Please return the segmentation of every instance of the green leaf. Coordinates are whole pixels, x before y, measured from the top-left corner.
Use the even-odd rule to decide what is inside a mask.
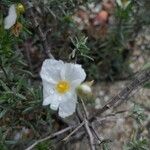
[[[1,79],[0,81],[1,85],[5,91],[10,91],[9,87],[5,84],[7,83],[4,83]]]
[[[8,110],[9,109],[3,109],[0,113],[0,119],[5,115]]]
[[[146,63],[143,67],[143,69],[147,69],[150,68],[150,62]]]

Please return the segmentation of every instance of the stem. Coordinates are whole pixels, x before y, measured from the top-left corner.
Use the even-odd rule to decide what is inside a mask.
[[[43,48],[43,50],[45,57],[49,57],[53,59],[54,59],[54,57],[51,53],[51,49],[48,43],[46,38],[46,34],[44,33],[43,32],[43,31],[39,23],[38,24],[38,20],[37,20],[35,15],[32,9],[33,7],[31,3],[30,4],[29,0],[22,0],[23,3],[27,8],[26,12],[28,19],[29,17],[33,25],[34,29],[38,36],[40,41],[41,41]]]

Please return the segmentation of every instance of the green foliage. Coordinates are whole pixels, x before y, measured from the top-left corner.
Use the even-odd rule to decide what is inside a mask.
[[[119,21],[119,19],[122,21],[129,21],[129,20],[131,16],[130,17],[132,10],[132,2],[125,8],[124,9],[119,6],[118,5],[115,13],[115,14]]]
[[[148,69],[149,68],[150,70],[150,62],[146,62],[148,63],[144,64],[143,69]]]
[[[124,149],[125,150],[149,150],[149,143],[147,139],[143,139],[137,140],[135,139],[133,140],[126,145]]]
[[[12,52],[12,46],[15,41],[14,42],[14,38],[12,38],[12,37],[9,32],[8,32],[5,30],[4,29],[1,24],[0,27],[0,55],[2,55],[2,54],[7,56],[11,56]]]
[[[75,48],[73,50],[72,54],[72,58],[76,57],[75,56],[75,54],[77,58],[80,56],[88,58],[92,60],[94,60],[89,56],[90,54],[90,50],[87,46],[87,44],[86,46],[88,38],[83,36],[80,36],[79,39],[76,37],[73,39],[72,37],[71,40]]]
[[[3,108],[0,116],[3,117],[2,114],[4,115],[6,112],[12,109],[16,108],[17,105],[19,105],[19,108],[22,104],[24,106],[23,109],[26,109],[26,105],[27,103],[27,108],[32,106],[32,102],[34,107],[35,107],[35,101],[38,104],[41,100],[42,96],[41,95],[41,89],[35,88],[33,88],[31,84],[27,83],[29,82],[28,78],[33,75],[32,74],[31,72],[25,69],[25,68],[27,65],[26,63],[22,62],[22,58],[21,56],[17,54],[8,58],[4,57],[1,57],[1,66],[3,70],[3,74],[1,75],[0,82],[0,103],[3,107],[1,108]]]
[[[104,143],[102,147],[103,147],[103,150],[110,150],[110,146],[109,148],[108,143]]]
[[[41,86],[38,85],[38,80],[37,82],[33,82],[32,77],[34,77],[32,73],[30,71],[28,67],[28,62],[25,61],[23,53],[22,53],[18,47],[18,45],[23,43],[23,39],[24,40],[22,36],[18,37],[14,37],[10,32],[10,30],[4,30],[3,25],[1,22],[0,29],[0,122],[2,127],[3,125],[3,130],[2,135],[0,135],[1,140],[0,144],[0,148],[3,150],[7,150],[7,147],[12,147],[17,144],[17,141],[16,141],[12,139],[8,136],[8,128],[10,129],[22,124],[22,125],[32,129],[35,135],[37,134],[36,128],[40,125],[41,122],[45,123],[45,120],[43,120],[42,115],[43,110],[42,110],[38,113],[41,114],[38,118],[34,118],[34,121],[30,119],[30,114],[34,115],[38,112],[35,112],[36,108],[38,110],[39,104],[41,107],[42,95],[42,91]],[[29,120],[24,118],[24,116],[28,116]],[[27,36],[25,32],[22,33]],[[36,119],[39,121],[35,121]],[[15,132],[15,130],[12,131]]]
[[[45,117],[45,112],[41,108],[42,94],[42,90],[40,85],[38,81],[33,83],[32,79],[33,75],[27,68],[27,63],[23,62],[23,58],[21,53],[17,53],[19,54],[14,54],[13,53],[11,57],[1,57],[1,61],[2,72],[0,72],[0,119],[1,125],[3,125],[4,126],[3,131],[3,135],[5,135],[6,133],[7,141],[5,138],[0,144],[4,147],[8,147],[15,146],[19,142],[21,141],[16,141],[10,138],[7,134],[8,127],[13,129],[14,127],[19,126],[24,126],[29,129],[32,130],[34,136],[38,135],[40,131],[39,128],[42,124],[44,125],[49,123],[50,124],[49,119],[50,121],[50,116],[48,113]],[[50,126],[46,129],[50,131]],[[15,129],[11,131],[15,133]],[[24,143],[24,139],[22,139],[23,144]]]
[[[53,150],[54,148],[52,145],[51,141],[46,141],[48,142],[43,142],[37,145],[36,148],[38,150]]]
[[[126,9],[122,9],[118,6],[116,7],[113,15],[115,24],[107,26],[107,32],[104,38],[100,38],[104,36],[100,34],[98,38],[93,38],[93,35],[89,34],[89,31],[80,31],[77,26],[73,21],[72,17],[77,11],[79,6],[82,5],[87,8],[87,4],[91,1],[77,1],[71,0],[67,1],[51,0],[46,2],[41,1],[35,2],[38,6],[40,4],[43,14],[43,16],[47,16],[44,21],[49,23],[46,24],[53,30],[49,38],[52,44],[53,51],[56,58],[60,58],[65,60],[69,60],[68,56],[77,54],[78,57],[77,62],[81,63],[87,68],[88,76],[91,80],[93,78],[99,80],[105,79],[109,79],[113,80],[119,78],[123,78],[127,75],[130,75],[131,71],[129,68],[129,64],[128,59],[133,50],[129,48],[129,42],[133,41],[134,37],[133,33],[140,24],[136,21],[140,14],[134,12],[138,9],[137,5],[133,0]],[[94,27],[94,30],[97,31],[99,27]],[[94,67],[97,72],[92,73]],[[85,41],[86,38],[86,43],[84,43]]]
[[[89,63],[89,61],[84,60],[85,65],[88,69],[88,73],[90,74],[89,78],[102,79],[109,79],[114,80],[112,79],[123,77],[125,71],[127,74],[131,74],[128,65],[128,59],[130,55],[130,51],[127,46],[127,44],[131,39],[132,41],[132,32],[134,31],[134,27],[135,21],[133,17],[133,11],[132,4],[125,9],[122,9],[118,6],[115,10],[115,15],[114,13],[116,24],[108,28],[108,32],[105,39],[101,39],[93,40],[93,38],[89,37],[88,40],[88,45],[87,45],[90,49],[90,57],[94,59],[94,65],[93,62]],[[93,68],[95,68],[95,73],[93,73]]]
[[[101,149],[104,150],[111,150],[110,146],[111,147],[110,145],[112,141],[108,139],[107,139],[103,141],[102,141],[100,145],[101,145]]]
[[[134,105],[134,107],[131,113],[131,117],[132,117],[137,121],[138,125],[141,125],[144,120],[146,119],[146,115],[144,113],[144,109],[143,109],[138,105]]]
[[[2,132],[2,129],[0,127],[0,150],[7,150],[5,146],[5,138]]]
[[[142,1],[137,1],[133,2],[136,3],[135,7],[137,11],[135,12],[136,14],[136,18],[138,21],[140,26],[145,25],[149,25],[150,23],[150,17],[149,19],[150,11],[149,7],[150,9],[149,0],[144,0]]]
[[[20,3],[22,1],[20,0],[1,0],[1,3],[7,6],[8,6],[15,3]]]
[[[144,88],[146,88],[150,89],[150,83],[146,83],[144,86]]]

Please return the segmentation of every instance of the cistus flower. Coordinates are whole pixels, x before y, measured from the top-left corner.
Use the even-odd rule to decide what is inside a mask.
[[[18,37],[23,27],[21,23],[16,20],[18,20],[18,16],[23,13],[24,13],[25,9],[23,5],[20,3],[16,5],[15,4],[11,5],[8,12],[8,16],[4,19],[4,29],[9,30],[7,29],[11,29],[11,33],[15,35],[17,37]]]
[[[85,72],[81,66],[82,65],[69,63],[64,63],[64,62],[60,60],[58,61],[54,59],[46,59],[43,63],[40,75],[42,79],[43,85],[43,95],[44,99],[43,101],[43,105],[50,105],[50,108],[54,110],[58,110],[58,115],[63,118],[67,117],[73,114],[75,111],[77,100],[76,88],[85,80],[86,76]]]
[[[131,2],[131,0],[116,0],[116,2],[120,8],[121,7],[122,9],[126,9]]]
[[[15,25],[17,18],[17,14],[15,4],[11,5],[8,12],[8,16],[4,19],[4,29],[9,29],[14,25]]]

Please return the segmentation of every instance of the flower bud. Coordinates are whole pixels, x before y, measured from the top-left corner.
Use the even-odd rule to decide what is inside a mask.
[[[93,81],[89,82],[86,82],[82,84],[77,87],[77,95],[82,98],[87,98],[91,96],[92,96],[92,91],[91,87],[93,83]]]
[[[16,8],[18,13],[23,14],[25,12],[25,8],[23,4],[19,3],[18,3]]]

